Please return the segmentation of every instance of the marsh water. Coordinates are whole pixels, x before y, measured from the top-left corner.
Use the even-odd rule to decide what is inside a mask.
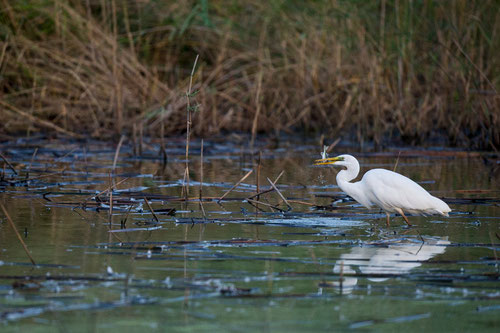
[[[379,152],[359,152],[355,147],[337,146],[330,155],[348,152],[359,158],[362,172],[375,167],[394,169],[418,182],[430,192],[448,202],[453,211],[449,217],[410,217],[413,227],[406,226],[400,216],[393,216],[390,228],[385,225],[385,214],[377,209],[367,210],[344,195],[335,184],[335,169],[311,166],[322,148],[316,144],[259,142],[251,151],[245,142],[232,145],[230,139],[205,141],[202,162],[200,141],[190,143],[188,195],[183,191],[185,164],[184,140],[165,141],[166,161],[157,142],[145,142],[141,153],[124,143],[113,167],[117,144],[24,140],[2,144],[1,150],[14,170],[4,162],[0,198],[35,261],[33,266],[2,211],[0,215],[0,331],[51,332],[214,331],[265,331],[274,332],[307,331],[496,331],[500,330],[500,286],[498,260],[500,249],[500,179],[497,161],[485,154],[427,149],[392,148]],[[219,199],[251,170],[255,170],[219,203]],[[250,199],[257,191],[270,191]],[[269,184],[276,180],[277,193]]]

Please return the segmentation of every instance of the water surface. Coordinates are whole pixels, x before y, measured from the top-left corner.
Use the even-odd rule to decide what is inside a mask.
[[[453,211],[449,217],[409,217],[416,227],[408,228],[400,217],[394,216],[388,229],[385,224],[385,214],[376,209],[367,210],[343,195],[336,185],[334,169],[311,166],[321,150],[315,145],[280,144],[271,148],[262,142],[252,151],[244,146],[215,140],[204,143],[203,181],[201,175],[200,141],[190,146],[188,202],[183,191],[185,160],[183,140],[166,141],[167,161],[164,165],[159,144],[147,141],[140,156],[129,146],[122,146],[114,171],[113,166],[116,145],[97,143],[67,143],[31,140],[5,144],[0,149],[20,175],[5,166],[0,184],[0,201],[7,209],[37,264],[33,267],[2,212],[0,220],[0,324],[2,332],[25,331],[123,332],[144,329],[152,331],[271,331],[392,330],[498,331],[500,325],[499,240],[499,179],[498,162],[487,155],[427,150],[389,149],[383,153],[361,153],[350,147],[337,147],[332,154],[350,152],[359,158],[362,172],[375,167],[394,169],[398,154],[397,171],[412,178],[432,193],[448,202]],[[276,186],[291,205],[290,210],[275,190],[254,199],[263,203],[256,207],[245,200],[259,191],[271,189],[268,178],[272,181],[284,170]],[[217,204],[218,199],[252,169],[253,173]],[[95,195],[116,183],[113,193],[113,212],[110,218],[109,192]],[[203,200],[200,206],[200,184]]]

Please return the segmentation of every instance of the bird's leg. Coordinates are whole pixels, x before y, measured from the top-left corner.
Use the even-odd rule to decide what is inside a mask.
[[[399,214],[403,217],[408,226],[412,226],[408,219],[405,215],[402,209],[398,208],[396,209]]]
[[[387,217],[386,221],[387,227],[390,227],[390,214],[386,212],[386,219]]]

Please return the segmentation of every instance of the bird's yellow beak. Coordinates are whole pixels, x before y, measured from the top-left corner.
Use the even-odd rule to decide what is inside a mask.
[[[329,165],[333,164],[338,161],[342,161],[345,159],[342,157],[337,156],[337,157],[328,158],[324,159],[319,159],[315,161],[314,165]]]

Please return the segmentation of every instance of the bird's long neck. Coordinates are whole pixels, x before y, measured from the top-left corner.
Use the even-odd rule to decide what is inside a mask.
[[[362,189],[359,185],[359,183],[351,183],[350,181],[354,179],[358,176],[360,168],[359,164],[356,160],[355,163],[348,165],[346,169],[339,172],[336,177],[337,183],[341,190],[366,207],[370,206],[370,202],[366,200],[366,196]]]
[[[342,170],[338,173],[336,178],[337,180],[348,182],[354,179],[358,176],[360,169],[359,163],[355,160],[354,159],[353,163],[349,163],[346,168]]]

